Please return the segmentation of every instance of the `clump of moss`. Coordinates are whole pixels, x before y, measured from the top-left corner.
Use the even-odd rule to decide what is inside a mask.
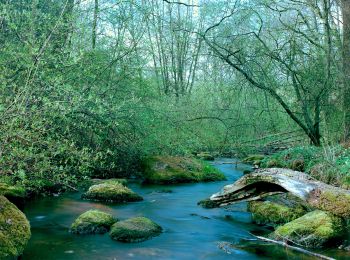
[[[118,222],[114,224],[111,228],[110,233],[111,238],[118,241],[125,242],[140,242],[159,235],[162,231],[162,228],[157,224],[151,220],[147,218],[143,217],[137,217],[126,220]]]
[[[31,235],[30,228],[30,224],[25,216],[15,205],[10,202],[4,197],[0,195],[0,259],[9,259],[14,258],[21,255]]]
[[[70,231],[75,234],[102,234],[108,232],[111,226],[117,221],[111,214],[107,213],[97,210],[89,210],[80,215],[73,223],[71,227]]]
[[[252,201],[248,203],[248,209],[252,214],[252,218],[255,223],[262,225],[269,225],[276,226],[287,223],[299,217],[300,217],[306,213],[306,211],[303,207],[299,206],[291,208],[280,204],[268,201]]]
[[[105,183],[94,185],[89,188],[87,192],[82,195],[82,198],[85,199],[97,201],[114,202],[118,203],[140,201],[144,199],[139,195],[134,192],[130,189],[124,186],[118,182],[115,183]]]
[[[171,156],[157,156],[145,159],[143,164],[144,174],[144,183],[163,184],[188,183],[197,182],[201,182],[220,181],[226,179],[224,175],[208,163],[198,160],[191,158]]]
[[[291,241],[303,246],[313,248],[319,248],[325,246],[326,244],[339,238],[344,234],[344,228],[345,224],[342,219],[331,214],[332,213],[316,210],[305,215],[277,228],[270,236],[274,239]]]
[[[23,205],[26,195],[26,191],[24,187],[20,186],[15,186],[9,185],[5,183],[0,183],[0,195],[4,196],[13,203],[20,207]]]
[[[272,160],[267,161],[266,166],[268,168],[276,168],[283,167],[283,165],[279,160],[275,159],[270,159]]]
[[[349,218],[350,216],[350,195],[342,193],[340,194],[336,192],[324,192],[319,195],[318,200],[319,200],[318,205],[321,209],[331,212],[335,215],[345,218]]]
[[[219,206],[216,202],[209,199],[205,199],[200,201],[196,204],[202,206],[203,208],[212,209],[210,208],[215,208]]]

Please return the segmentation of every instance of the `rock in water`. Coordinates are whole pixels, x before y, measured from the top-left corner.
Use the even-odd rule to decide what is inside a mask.
[[[203,161],[192,158],[176,156],[156,156],[145,159],[143,162],[144,180],[145,183],[158,184],[173,184],[182,183],[205,182],[217,181],[226,180],[225,175],[220,172],[209,164]]]
[[[26,192],[24,188],[20,186],[12,186],[5,183],[0,183],[0,195],[1,195],[7,198],[10,202],[14,203],[17,207],[22,208],[23,208],[26,195]]]
[[[30,229],[30,225],[26,217],[15,205],[10,202],[4,197],[0,195],[0,259],[8,259],[15,258],[21,255],[31,235]]]
[[[78,217],[71,226],[71,227],[70,231],[75,234],[102,234],[108,232],[111,226],[117,221],[111,214],[107,213],[97,210],[89,210]]]
[[[345,231],[345,225],[344,221],[340,218],[335,216],[330,213],[318,210],[316,210],[305,215],[277,228],[270,236],[272,238],[278,240],[284,240],[291,241],[299,245],[312,248],[320,248],[342,236]]]
[[[140,242],[159,235],[162,231],[162,229],[159,225],[147,218],[143,217],[137,217],[115,223],[111,228],[110,235],[112,239],[123,242]]]
[[[252,201],[248,203],[248,210],[252,213],[252,217],[254,222],[261,225],[266,225],[264,224],[275,226],[289,222],[295,219],[300,217],[306,213],[306,210],[300,206],[291,208],[281,204],[273,202],[267,201]]]
[[[117,182],[115,183],[104,183],[96,185],[91,186],[86,193],[83,194],[81,198],[91,200],[97,201],[114,202],[118,203],[140,201],[144,199],[139,195],[134,192],[130,189]]]

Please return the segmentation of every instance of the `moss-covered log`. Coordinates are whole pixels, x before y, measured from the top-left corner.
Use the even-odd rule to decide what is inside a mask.
[[[212,195],[210,199],[214,201],[221,206],[236,203],[242,201],[250,201],[257,200],[270,195],[281,193],[289,192],[306,202],[313,207],[322,210],[331,212],[335,215],[346,218],[350,217],[350,191],[335,187],[316,180],[304,173],[287,169],[275,168],[257,170],[250,174],[245,175],[233,184],[225,186],[220,192]]]

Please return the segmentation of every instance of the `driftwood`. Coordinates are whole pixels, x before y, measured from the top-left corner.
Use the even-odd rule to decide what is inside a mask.
[[[282,193],[289,192],[312,206],[312,207],[326,211],[330,211],[335,215],[346,218],[350,217],[350,191],[335,187],[313,179],[312,177],[304,173],[287,169],[275,168],[270,168],[268,169],[259,169],[252,173],[243,176],[233,184],[225,186],[221,191],[211,196],[210,199],[218,205],[223,206],[243,201],[247,201],[258,200],[267,196]]]
[[[335,259],[324,255],[307,250],[300,247],[293,246],[288,244],[288,243],[282,241],[278,241],[267,238],[261,236],[257,236],[253,235],[255,237],[260,240],[267,242],[276,244],[301,253],[321,259],[331,260],[335,260]]]

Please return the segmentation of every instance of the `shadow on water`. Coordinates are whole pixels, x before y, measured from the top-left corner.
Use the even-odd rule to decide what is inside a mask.
[[[24,211],[31,223],[32,231],[32,237],[27,248],[24,253],[23,259],[128,259],[311,259],[280,247],[252,240],[251,233],[264,234],[269,230],[251,223],[251,216],[246,210],[246,203],[241,203],[233,206],[228,209],[204,209],[197,205],[197,202],[218,191],[221,187],[234,181],[241,177],[243,170],[251,168],[239,163],[237,169],[234,164],[228,164],[234,159],[219,159],[212,163],[227,176],[227,181],[211,183],[204,183],[173,185],[164,186],[131,184],[131,188],[144,197],[144,201],[126,204],[103,204],[81,200],[79,193],[66,194],[55,198],[45,198],[33,201],[27,204]],[[153,220],[162,226],[164,231],[160,236],[141,243],[130,244],[122,243],[111,240],[108,234],[79,236],[68,233],[70,225],[79,214],[90,209],[99,209],[111,213],[120,220],[136,216],[144,216]]]

